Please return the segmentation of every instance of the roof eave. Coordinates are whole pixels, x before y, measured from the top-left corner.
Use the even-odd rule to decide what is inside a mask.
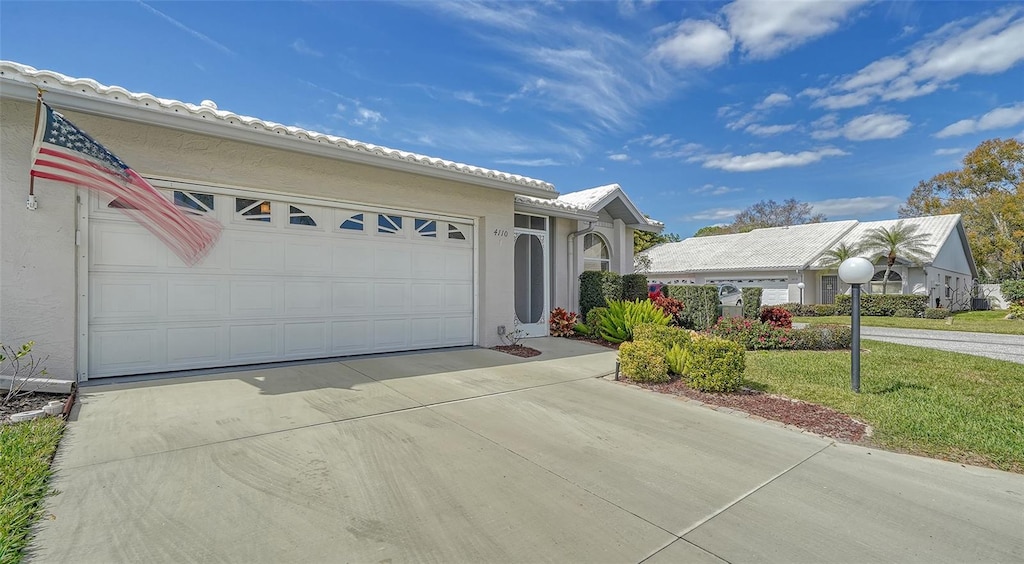
[[[517,200],[514,207],[515,211],[520,212],[577,220],[588,221],[598,221],[599,217],[598,214],[584,210],[569,209],[530,203]]]
[[[403,161],[348,149],[301,136],[252,128],[241,123],[232,124],[219,119],[206,120],[189,116],[175,115],[160,111],[126,104],[121,104],[90,96],[77,95],[72,92],[54,89],[46,91],[47,101],[60,109],[71,110],[103,117],[112,117],[145,124],[153,124],[173,129],[252,143],[263,146],[314,155],[355,163],[458,182],[520,194],[544,198],[558,197],[558,191],[425,165],[418,163]],[[17,80],[5,79],[3,83],[3,97],[33,102],[37,93],[35,85]]]
[[[627,227],[631,228],[635,230],[643,231],[653,233],[661,233],[664,229],[664,225],[647,223],[640,224],[639,222],[634,224],[627,224]]]

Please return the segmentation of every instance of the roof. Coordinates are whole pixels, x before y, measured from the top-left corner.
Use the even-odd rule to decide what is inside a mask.
[[[0,60],[0,77],[3,83],[2,94],[6,97],[35,100],[37,87],[43,88],[49,101],[60,108],[102,115],[108,115],[233,138],[336,158],[462,181],[488,187],[541,197],[557,196],[554,186],[547,182],[523,176],[422,155],[276,123],[219,109],[212,101],[206,100],[198,105],[129,91],[121,87],[104,85],[92,79],[74,78],[52,71],[41,70],[11,61]]]
[[[781,227],[758,229],[745,233],[703,237],[694,237],[673,243],[665,243],[649,249],[646,253],[651,259],[651,273],[668,273],[730,271],[795,270],[805,268],[858,223],[850,220]]]
[[[652,260],[651,273],[678,273],[723,271],[794,270],[825,268],[822,254],[843,244],[851,246],[861,241],[871,229],[889,228],[901,221],[918,226],[919,232],[929,235],[923,245],[931,251],[926,264],[930,264],[939,250],[954,231],[958,232],[968,253],[970,252],[959,214],[865,222],[851,220],[759,229],[739,234],[689,238],[679,242],[659,245],[645,252]],[[969,261],[973,266],[973,257]]]
[[[516,197],[516,208],[526,211],[534,210],[552,215],[587,221],[598,221],[600,211],[604,210],[615,219],[621,219],[631,228],[647,231],[660,232],[664,226],[662,222],[651,219],[643,215],[618,184],[610,184],[561,195],[556,199],[544,199],[520,195]]]

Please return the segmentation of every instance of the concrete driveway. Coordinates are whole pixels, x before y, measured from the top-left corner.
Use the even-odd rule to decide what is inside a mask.
[[[1024,335],[1009,335],[971,332],[871,327],[862,327],[862,336],[866,338],[902,344],[968,354],[1024,364]]]
[[[391,356],[137,383],[86,387],[56,459],[58,495],[50,499],[30,559],[41,562],[718,562],[908,562],[1021,561],[1024,557],[1024,476],[840,444],[597,378],[614,367],[614,351],[559,339],[530,340],[544,355],[526,360],[478,349]]]

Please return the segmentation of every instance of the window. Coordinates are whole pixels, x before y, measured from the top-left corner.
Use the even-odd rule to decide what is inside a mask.
[[[448,238],[454,240],[460,240],[465,241],[466,237],[464,233],[456,226],[452,224],[449,224],[448,233]]]
[[[584,248],[584,270],[593,270],[606,271],[610,270],[610,255],[608,246],[600,235],[593,233],[589,233],[584,236],[583,242]]]
[[[245,220],[250,221],[271,222],[271,202],[264,200],[260,200],[241,198],[236,198],[236,213]]]
[[[891,270],[888,282],[886,286],[885,293],[890,294],[898,294],[902,293],[902,278],[900,274]],[[883,294],[883,279],[886,271],[882,270],[875,273],[870,282],[870,293]]]
[[[414,224],[415,230],[420,236],[425,237],[436,238],[437,232],[437,228],[436,221],[423,219],[415,219]]]
[[[339,226],[339,229],[343,230],[358,231],[364,231],[364,213],[358,213],[352,215],[347,219],[342,222]]]
[[[201,213],[208,213],[213,211],[214,207],[214,196],[210,194],[197,193],[193,192],[174,191],[173,196],[174,204],[189,211]]]
[[[289,208],[289,224],[294,225],[299,225],[315,227],[317,225],[314,219],[308,214],[296,206],[291,205]]]
[[[952,298],[952,290],[951,286],[952,278],[951,276],[945,276],[944,284],[945,288],[945,298]]]
[[[522,214],[515,214],[514,219],[514,226],[518,228],[538,230],[546,230],[546,219],[545,217]]]
[[[393,234],[399,233],[402,229],[402,224],[403,218],[399,216],[382,214],[378,214],[378,233]]]

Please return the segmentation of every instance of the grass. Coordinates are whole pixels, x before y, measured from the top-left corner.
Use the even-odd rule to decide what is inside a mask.
[[[747,352],[746,384],[751,387],[831,407],[871,425],[875,429],[872,441],[883,448],[1024,473],[1024,365],[968,355],[867,340],[863,342],[861,394],[850,392],[850,352],[780,351]]]
[[[1024,320],[1015,319],[1009,320],[1004,319],[1007,311],[973,311],[954,314],[950,323],[943,319],[899,318],[895,317],[865,316],[861,317],[862,326],[961,331],[1024,335]],[[850,316],[830,316],[826,317],[793,317],[794,322],[808,323],[812,325],[821,324],[850,324]]]
[[[0,564],[13,564],[20,561],[29,540],[30,527],[42,514],[44,499],[51,491],[47,483],[51,474],[50,464],[64,428],[64,422],[56,418],[45,418],[17,424],[0,426]]]

